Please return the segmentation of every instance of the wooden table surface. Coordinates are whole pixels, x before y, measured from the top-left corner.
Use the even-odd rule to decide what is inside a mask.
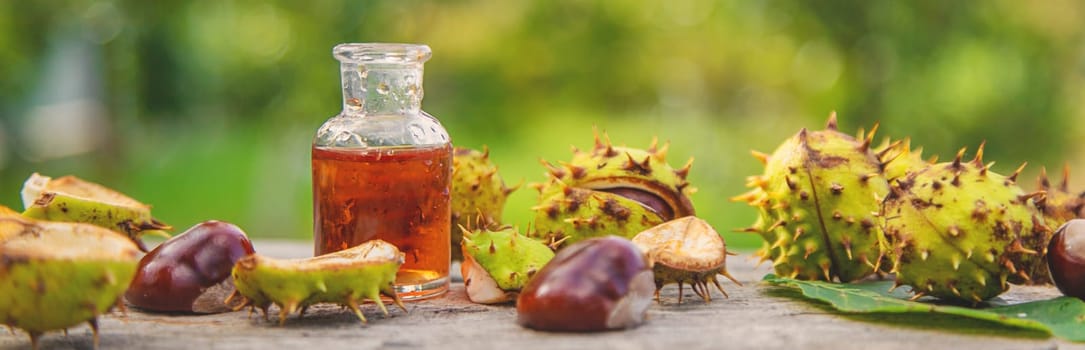
[[[454,282],[450,292],[441,298],[407,303],[408,313],[393,307],[385,318],[373,304],[362,306],[369,323],[362,324],[353,314],[334,305],[312,306],[304,318],[290,317],[284,326],[245,311],[211,315],[174,315],[145,313],[131,308],[125,316],[116,311],[100,318],[101,349],[412,349],[667,349],[680,350],[710,348],[759,349],[902,349],[913,350],[946,349],[1030,349],[1085,348],[1085,344],[1074,344],[1044,335],[934,315],[916,317],[840,315],[819,304],[788,296],[789,291],[757,282],[771,270],[767,263],[757,268],[747,253],[729,259],[730,270],[744,286],[720,279],[731,298],[725,298],[714,290],[713,300],[706,304],[687,289],[682,305],[677,303],[677,286],[664,287],[661,304],[653,304],[648,311],[648,321],[640,327],[628,330],[586,334],[545,333],[522,328],[515,323],[516,311],[512,305],[492,306],[473,304],[466,299],[462,283]],[[43,349],[91,349],[91,332],[87,326],[71,328],[67,336],[60,332],[47,333],[42,339]],[[312,253],[308,242],[256,241],[257,252],[276,257],[305,257]],[[1028,300],[1056,296],[1059,292],[1052,287],[1015,287],[1002,298],[1009,300]],[[22,332],[0,334],[0,349],[29,348],[29,338]]]

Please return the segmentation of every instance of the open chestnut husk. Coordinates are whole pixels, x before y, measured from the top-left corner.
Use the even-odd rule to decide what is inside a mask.
[[[1067,222],[1059,228],[1053,236],[1048,246],[1047,261],[1051,276],[1055,284],[1064,295],[1076,297],[1085,301],[1085,219],[1074,219]]]
[[[251,242],[243,231],[235,225],[225,222],[212,220],[198,224],[161,244],[141,259],[134,279],[125,295],[127,301],[132,305],[146,310],[165,312],[216,313],[232,310],[221,301],[234,290],[230,271],[241,257],[255,253]]]
[[[547,331],[589,332],[633,327],[643,322],[655,290],[652,268],[644,253],[628,240],[614,236],[585,240],[561,249],[528,283],[521,291],[517,301],[518,323],[524,327]]]
[[[712,283],[726,298],[727,294],[715,276],[722,275],[736,284],[742,284],[726,270],[726,258],[729,253],[723,238],[708,222],[694,216],[688,216],[660,224],[642,232],[633,237],[632,242],[646,252],[654,264],[656,297],[662,304],[662,299],[658,298],[659,290],[666,284],[677,283],[679,288],[678,303],[681,304],[683,293],[682,284],[689,284],[695,293],[701,297],[706,303],[712,300],[708,285]]]

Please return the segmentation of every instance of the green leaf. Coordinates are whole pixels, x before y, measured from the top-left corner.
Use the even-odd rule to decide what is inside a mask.
[[[888,292],[894,283],[887,281],[842,284],[817,281],[804,281],[780,277],[769,274],[763,280],[771,284],[799,289],[805,297],[825,302],[840,311],[851,313],[906,313],[923,314],[936,313],[982,320],[1019,328],[1040,331],[1071,341],[1085,342],[1085,302],[1073,297],[1063,297],[1004,306],[995,306],[981,309],[947,305],[937,305],[906,300],[907,295],[900,290]]]

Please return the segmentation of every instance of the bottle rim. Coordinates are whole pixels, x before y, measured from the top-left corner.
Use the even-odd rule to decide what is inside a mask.
[[[338,60],[345,63],[355,63],[359,64],[376,63],[395,63],[402,64],[423,63],[431,57],[431,50],[429,46],[422,44],[390,43],[345,43],[334,46],[333,50],[333,56]]]

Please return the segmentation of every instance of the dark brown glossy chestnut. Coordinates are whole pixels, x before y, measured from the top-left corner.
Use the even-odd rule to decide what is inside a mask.
[[[1076,297],[1085,301],[1085,219],[1073,219],[1061,226],[1053,236],[1048,246],[1047,259],[1049,269],[1056,286],[1064,295]]]
[[[233,289],[230,273],[236,261],[242,257],[254,253],[252,244],[243,231],[233,224],[213,220],[198,224],[161,244],[141,259],[135,278],[126,293],[126,298],[130,304],[150,311],[211,313],[229,311],[222,301]]]
[[[653,296],[655,288],[651,265],[640,250],[630,240],[612,236],[586,240],[564,248],[532,278],[519,295],[517,303],[518,323],[525,327],[548,331],[584,332],[626,328],[642,323]]]

